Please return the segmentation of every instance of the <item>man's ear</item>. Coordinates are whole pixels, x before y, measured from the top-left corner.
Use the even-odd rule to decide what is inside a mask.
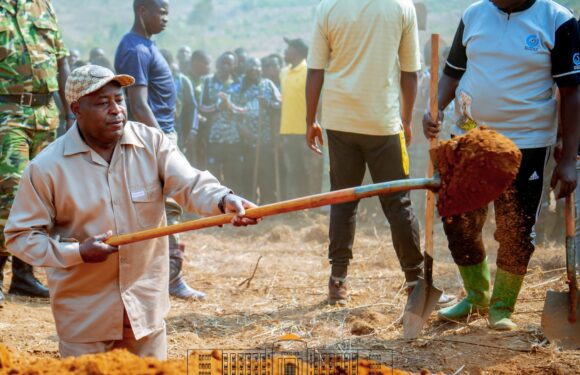
[[[147,10],[145,5],[141,5],[140,7],[139,5],[138,12],[139,16],[142,17],[144,16]]]
[[[71,110],[77,118],[79,117],[80,113],[80,105],[78,101],[77,102],[71,103],[70,106]]]

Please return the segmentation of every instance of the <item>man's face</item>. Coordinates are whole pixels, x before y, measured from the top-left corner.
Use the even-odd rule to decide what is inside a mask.
[[[491,0],[492,3],[497,7],[505,11],[512,11],[524,5],[528,0]]]
[[[69,64],[71,68],[79,61],[80,57],[80,52],[77,50],[76,49],[72,49],[69,54],[68,61]]]
[[[280,62],[277,58],[273,57],[268,57],[262,67],[263,69],[263,73],[264,77],[274,81],[278,79],[280,74],[281,68]]]
[[[256,58],[251,58],[253,59],[248,60],[246,64],[246,68],[245,73],[249,80],[258,80],[261,78],[262,72],[262,68],[260,60]]]
[[[299,55],[295,48],[291,46],[288,46],[285,51],[284,54],[284,58],[286,63],[291,64],[296,61],[297,61]]]
[[[114,144],[122,137],[124,128],[127,121],[127,112],[122,90],[119,84],[112,81],[99,90],[82,98],[77,102],[72,104],[71,107],[77,118],[77,123],[88,145],[104,146]]]
[[[177,54],[177,58],[181,60],[186,61],[190,59],[191,58],[192,52],[190,48],[186,46],[180,48]]]
[[[248,58],[247,52],[243,51],[239,51],[236,53],[237,59],[237,65],[236,69],[239,73],[243,73],[243,72],[246,67],[246,62]]]
[[[143,7],[141,15],[144,24],[147,31],[150,35],[160,34],[165,29],[168,22],[169,8],[169,4],[168,0],[154,0],[147,6]]]
[[[222,56],[219,60],[217,65],[216,68],[218,72],[219,73],[223,75],[231,75],[235,66],[236,62],[234,56],[230,54],[227,54]]]
[[[191,58],[192,54],[192,52],[190,48],[186,46],[180,48],[177,54],[177,58],[178,62],[181,67],[185,67],[187,65]]]
[[[209,56],[205,56],[207,57],[199,58],[192,60],[192,71],[195,75],[200,76],[204,76],[209,74],[211,69],[211,59]]]
[[[104,50],[100,48],[95,48],[90,51],[89,60],[92,61],[96,60],[100,58],[106,58]]]

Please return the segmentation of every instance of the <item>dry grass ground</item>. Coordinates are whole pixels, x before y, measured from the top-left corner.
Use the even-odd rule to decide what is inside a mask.
[[[519,300],[514,319],[521,329],[515,332],[498,333],[487,330],[485,317],[474,317],[465,324],[442,323],[432,318],[421,339],[410,343],[402,339],[402,327],[399,321],[406,299],[403,289],[403,277],[392,247],[387,227],[380,221],[361,218],[355,245],[355,259],[351,267],[350,276],[352,300],[347,307],[333,307],[325,304],[329,268],[327,258],[327,217],[314,213],[300,213],[266,220],[259,227],[240,229],[231,228],[211,229],[184,235],[187,244],[186,279],[193,286],[208,293],[208,299],[202,302],[172,301],[172,309],[167,320],[170,358],[183,359],[188,349],[205,348],[255,348],[272,346],[278,337],[287,333],[295,333],[304,339],[310,347],[384,349],[394,350],[395,367],[416,372],[423,368],[451,374],[463,367],[463,374],[573,374],[580,370],[580,353],[576,351],[561,351],[547,343],[540,330],[540,320],[546,289],[564,289],[563,246],[540,247],[536,253]],[[48,302],[8,296],[8,300],[0,312],[0,340],[17,353],[45,357],[57,357],[57,339]],[[436,282],[449,293],[462,293],[458,275],[447,251],[441,228],[436,228]],[[491,257],[494,261],[495,246],[489,228],[486,233]],[[251,275],[260,256],[258,268],[250,284],[238,285]]]

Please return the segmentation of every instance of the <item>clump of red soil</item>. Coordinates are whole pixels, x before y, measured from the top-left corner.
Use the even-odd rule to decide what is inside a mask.
[[[52,374],[56,375],[67,374],[106,375],[135,374],[151,375],[172,374],[187,374],[187,363],[183,360],[161,361],[150,358],[141,358],[124,350],[116,350],[102,354],[86,355],[76,358],[68,358],[61,360],[49,358],[37,358],[26,356],[12,355],[5,346],[0,344],[0,374]]]
[[[441,216],[446,217],[461,214],[484,206],[496,199],[510,186],[517,174],[521,161],[522,155],[516,145],[508,138],[495,131],[483,126],[471,131],[464,135],[442,143],[430,152],[441,175],[441,189],[439,190],[437,207]]]
[[[375,333],[375,327],[369,323],[363,320],[359,319],[355,319],[352,323],[351,329],[351,333],[356,336],[360,336],[372,334],[374,331]]]

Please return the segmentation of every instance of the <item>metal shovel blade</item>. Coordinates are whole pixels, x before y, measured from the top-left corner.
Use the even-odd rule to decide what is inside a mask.
[[[569,320],[570,310],[570,302],[569,293],[563,292],[548,291],[543,310],[541,321],[541,326],[545,335],[551,342],[555,342],[559,346],[568,350],[573,350],[580,349],[580,316],[577,315],[580,310],[580,300],[577,304],[576,322],[572,324]]]
[[[435,307],[442,293],[443,292],[427,282],[423,279],[421,277],[412,292],[405,307],[403,318],[404,338],[407,339],[416,339],[420,334],[425,323],[429,318]]]

